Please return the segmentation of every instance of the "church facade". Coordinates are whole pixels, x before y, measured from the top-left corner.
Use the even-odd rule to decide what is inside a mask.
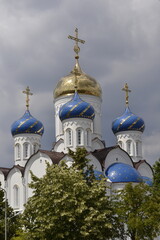
[[[77,42],[85,43],[78,38],[78,32],[76,28],[76,37],[68,36],[76,42],[74,48],[75,54],[75,65],[72,71],[66,76],[61,78],[58,82],[54,92],[55,126],[55,143],[52,149],[49,151],[41,149],[41,140],[44,130],[43,124],[38,120],[32,116],[29,110],[29,98],[32,94],[28,86],[24,92],[26,95],[26,110],[23,116],[12,124],[11,131],[13,137],[14,151],[14,162],[12,168],[0,168],[0,178],[1,186],[6,192],[9,203],[17,213],[24,211],[24,205],[32,194],[32,190],[27,186],[31,181],[31,170],[37,177],[41,177],[45,174],[46,162],[53,164],[58,164],[64,160],[68,166],[72,166],[73,160],[68,154],[68,148],[75,151],[77,147],[85,147],[88,153],[87,156],[94,168],[95,175],[103,174],[106,178],[111,187],[111,191],[117,189],[122,189],[128,181],[136,184],[143,181],[151,186],[153,175],[151,166],[143,159],[142,152],[142,136],[145,126],[143,119],[132,112],[129,107],[129,97],[128,95],[130,91],[126,83],[123,89],[126,95],[126,108],[124,113],[112,122],[112,130],[116,137],[116,142],[115,146],[106,146],[102,138],[101,123],[101,119],[102,91],[99,83],[92,77],[83,72],[79,63],[79,53],[80,49]]]

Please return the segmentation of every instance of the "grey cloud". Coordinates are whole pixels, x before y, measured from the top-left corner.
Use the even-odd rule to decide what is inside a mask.
[[[125,107],[124,94],[120,91],[126,81],[132,90],[130,97],[130,106],[133,112],[141,116],[145,120],[146,128],[144,135],[144,149],[154,146],[154,154],[150,154],[148,150],[144,152],[144,157],[150,160],[152,163],[159,158],[159,149],[157,144],[160,139],[159,133],[159,120],[160,118],[159,107],[160,100],[159,95],[159,75],[160,50],[159,46],[160,34],[160,21],[159,16],[160,2],[155,0],[135,0],[131,1],[125,0],[105,0],[95,1],[89,0],[83,1],[79,0],[75,1],[71,0],[62,1],[36,0],[11,0],[2,2],[0,12],[0,81],[1,87],[0,92],[2,101],[0,103],[1,112],[0,125],[0,135],[1,153],[0,166],[13,165],[13,141],[10,132],[10,125],[24,113],[25,109],[25,104],[24,97],[21,92],[28,84],[35,95],[31,99],[31,111],[33,115],[44,123],[45,128],[45,132],[42,143],[44,148],[50,149],[54,138],[54,133],[53,90],[56,85],[59,78],[69,73],[74,65],[74,56],[73,47],[74,43],[66,38],[70,34],[74,34],[75,27],[79,28],[79,37],[87,41],[85,45],[81,46],[80,59],[81,66],[84,71],[97,79],[100,83],[103,89],[103,136],[108,146],[115,144],[115,138],[111,130],[111,124],[114,118],[122,114]]]

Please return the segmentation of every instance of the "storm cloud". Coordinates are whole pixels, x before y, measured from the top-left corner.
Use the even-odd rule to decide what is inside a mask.
[[[129,102],[130,107],[133,112],[144,119],[146,127],[143,137],[144,158],[152,165],[160,156],[159,152],[160,140],[160,129],[159,125],[160,117],[160,79],[160,69],[159,65],[160,61],[160,0],[102,0],[98,1],[86,0],[59,0],[55,1],[49,0],[2,0],[0,3],[0,97],[0,149],[1,153],[0,164],[2,167],[13,166],[13,139],[10,132],[10,128],[12,123],[23,115],[25,111],[25,96],[21,93],[28,85],[34,94],[31,98],[30,103],[30,110],[33,116],[43,122],[45,129],[45,133],[42,140],[42,149],[51,149],[54,141],[54,124],[53,91],[59,79],[69,73],[72,69],[74,65],[74,56],[73,47],[74,43],[66,38],[69,34],[73,35],[76,27],[79,29],[79,37],[87,42],[81,47],[80,56],[80,64],[84,72],[94,77],[100,83],[103,90],[103,105],[102,120],[103,138],[106,142],[106,146],[116,145],[116,140],[111,130],[111,124],[114,119],[122,114],[125,108],[125,98],[124,94],[121,90],[126,81],[132,91],[130,95]]]

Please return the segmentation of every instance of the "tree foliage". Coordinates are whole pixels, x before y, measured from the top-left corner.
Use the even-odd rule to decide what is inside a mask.
[[[70,155],[72,155],[75,160],[74,166],[69,168],[64,164],[60,166],[56,165],[47,166],[46,175],[42,178],[38,178],[32,174],[33,181],[29,186],[34,189],[34,195],[29,200],[25,207],[24,215],[22,220],[25,227],[26,235],[26,239],[41,240],[41,239],[46,240],[52,239],[57,240],[63,239],[68,240],[72,239],[73,240],[92,240],[90,239],[99,240],[104,240],[112,238],[116,231],[113,228],[114,220],[111,203],[106,195],[106,183],[105,179],[97,180],[93,177],[88,183],[84,170],[87,162],[85,158],[86,151],[83,149],[78,149],[74,155],[70,150]]]
[[[7,239],[9,240],[15,235],[16,231],[18,228],[18,216],[15,216],[13,210],[8,204],[8,201],[6,205],[7,213]],[[3,191],[0,186],[0,239],[5,239],[5,196],[4,191]]]
[[[124,239],[122,240],[128,239],[129,236],[132,240],[151,240],[155,238],[160,232],[160,200],[157,194],[153,190],[153,189],[145,184],[141,183],[135,186],[129,182],[125,187],[120,193],[114,196],[115,210],[119,220],[119,226],[118,226],[120,237],[119,239]]]
[[[153,183],[154,187],[160,188],[160,158],[158,161],[157,160],[153,166],[153,170],[154,174],[153,173],[154,178],[153,179]]]

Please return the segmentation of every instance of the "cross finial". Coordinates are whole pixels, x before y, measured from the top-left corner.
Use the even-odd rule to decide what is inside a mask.
[[[85,43],[85,41],[78,38],[78,30],[76,27],[75,32],[75,37],[74,37],[70,35],[69,34],[68,38],[75,41],[75,43],[74,50],[76,54],[75,58],[78,59],[79,59],[79,55],[78,55],[80,51],[80,47],[78,45],[79,42],[83,44]]]
[[[127,82],[122,89],[122,90],[126,92],[126,104],[127,108],[129,104],[129,94],[128,93],[132,91],[129,89]]]
[[[30,92],[30,88],[27,86],[26,90],[23,91],[24,94],[26,94],[26,107],[28,111],[29,109],[29,99],[30,101],[29,96],[33,95],[34,94]]]

